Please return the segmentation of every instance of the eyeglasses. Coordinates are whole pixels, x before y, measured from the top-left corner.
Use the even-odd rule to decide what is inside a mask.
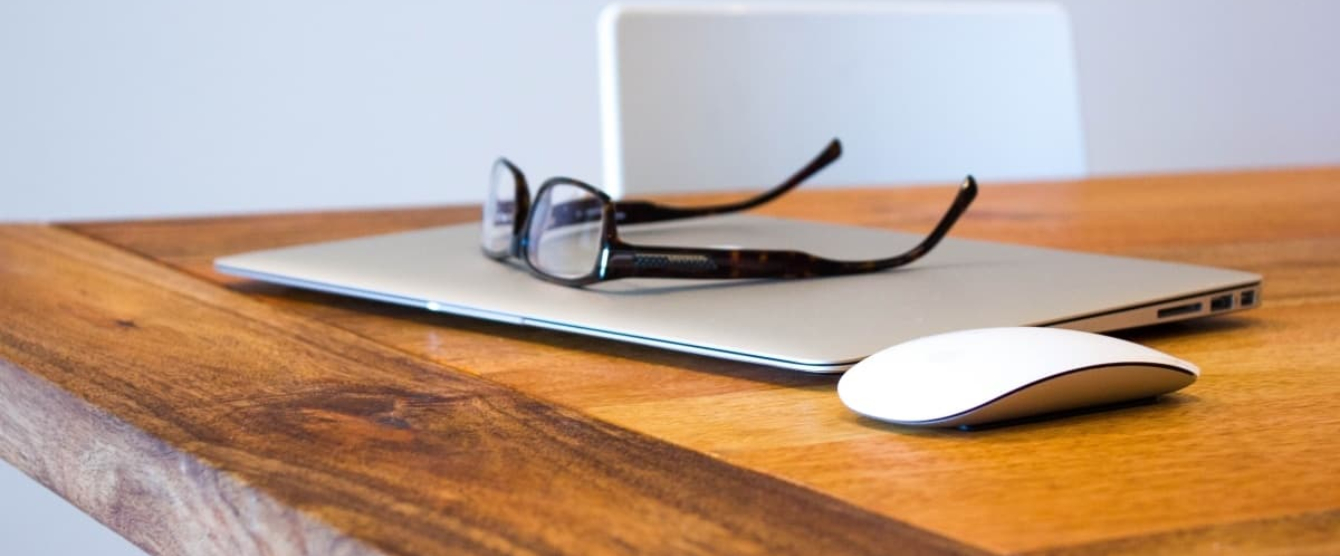
[[[691,207],[668,206],[645,201],[613,201],[605,192],[573,178],[557,177],[545,181],[532,199],[524,175],[512,162],[500,157],[493,166],[488,198],[484,206],[481,239],[482,252],[499,261],[510,256],[519,257],[537,277],[563,285],[581,286],[607,280],[633,277],[715,279],[752,278],[799,278],[872,272],[906,265],[926,255],[940,242],[975,198],[978,188],[972,176],[966,177],[949,209],[928,236],[910,250],[888,258],[851,261],[829,259],[798,251],[653,246],[628,244],[619,238],[616,225],[661,221],[736,212],[760,206],[788,192],[841,156],[841,143],[835,138],[816,158],[785,181],[760,195],[734,203]]]

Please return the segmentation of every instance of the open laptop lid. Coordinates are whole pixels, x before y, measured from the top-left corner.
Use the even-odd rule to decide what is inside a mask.
[[[996,326],[1047,325],[1098,331],[1219,314],[1253,307],[1259,303],[1260,275],[1207,267],[948,238],[927,257],[907,267],[863,275],[797,280],[616,280],[585,288],[562,287],[533,277],[519,262],[506,265],[480,254],[478,223],[239,254],[214,261],[221,272],[260,280],[504,322],[548,328],[717,357],[811,372],[839,372],[881,349],[912,338],[959,329]],[[920,241],[920,236],[883,230],[741,215],[621,228],[621,235],[632,243],[794,249],[850,259],[878,257],[903,250]]]
[[[844,158],[806,188],[845,184],[933,183],[959,180],[968,169],[984,183],[1075,176],[1085,174],[1084,136],[1069,17],[1058,2],[934,1],[695,2],[610,4],[602,11],[598,27],[600,95],[604,175],[598,184],[617,199],[659,192],[760,188],[760,176],[785,175],[830,137],[844,139]]]

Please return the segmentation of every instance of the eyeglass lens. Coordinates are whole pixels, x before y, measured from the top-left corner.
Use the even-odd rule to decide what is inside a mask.
[[[500,161],[493,166],[487,199],[484,206],[481,236],[481,242],[486,253],[503,254],[509,250],[514,236],[514,224],[518,207],[515,197],[517,185],[513,172],[502,162]]]
[[[590,275],[598,265],[602,243],[604,202],[592,192],[579,186],[559,183],[543,188],[536,199],[528,227],[525,256],[533,267],[543,273],[563,279],[575,279]]]

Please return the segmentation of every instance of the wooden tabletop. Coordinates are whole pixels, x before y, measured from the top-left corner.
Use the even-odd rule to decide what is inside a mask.
[[[1340,168],[985,185],[980,198],[952,235],[1237,268],[1264,275],[1264,304],[1251,312],[1118,333],[1201,365],[1200,382],[1155,404],[975,432],[903,429],[860,418],[843,407],[834,393],[836,379],[258,284],[215,274],[212,257],[248,250],[475,220],[474,207],[0,227],[0,456],[150,552],[164,554],[623,554],[638,553],[885,554],[1340,553],[1340,195]],[[760,213],[920,232],[928,228],[954,191],[939,188],[798,190]]]

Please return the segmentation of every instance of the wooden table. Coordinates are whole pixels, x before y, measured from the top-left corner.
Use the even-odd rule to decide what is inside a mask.
[[[477,218],[472,207],[54,225],[0,226],[0,456],[150,552],[166,554],[745,553],[781,554],[1024,553],[1040,554],[1340,552],[1340,203],[1340,168],[988,186],[953,235],[1239,268],[1265,275],[1264,306],[1246,313],[1119,334],[1199,363],[1205,372],[1200,382],[1158,404],[976,432],[901,429],[858,418],[834,394],[835,379],[244,282],[212,272],[211,258],[238,251],[465,221]],[[953,192],[948,186],[922,189],[801,190],[760,211],[766,214],[912,230],[926,230]]]

